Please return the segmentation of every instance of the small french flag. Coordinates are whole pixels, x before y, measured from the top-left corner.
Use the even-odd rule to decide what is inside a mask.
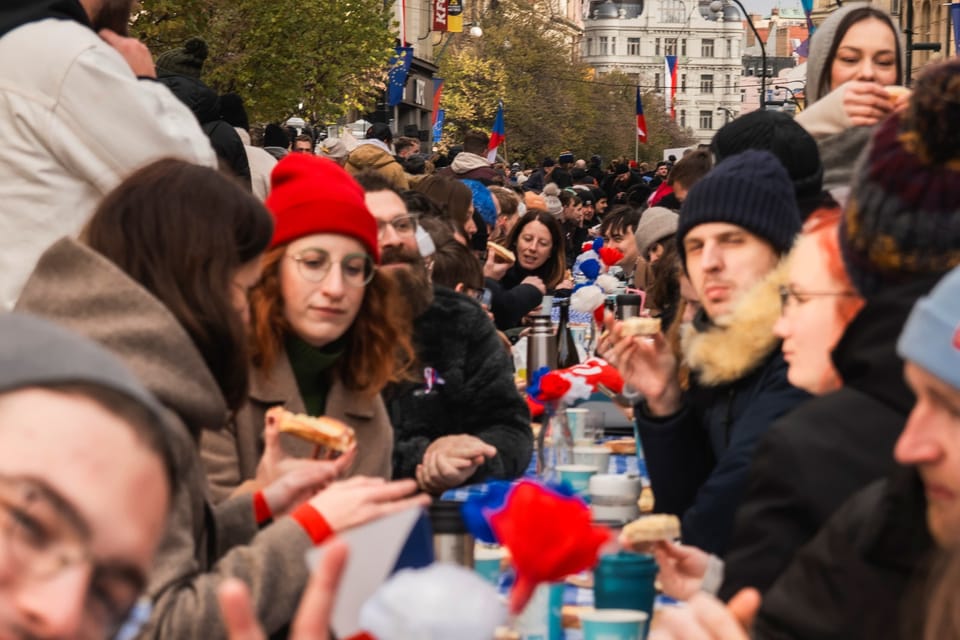
[[[505,140],[505,132],[504,115],[503,100],[498,102],[498,107],[489,143],[487,157],[488,162],[492,163],[496,161],[496,156],[498,148]]]

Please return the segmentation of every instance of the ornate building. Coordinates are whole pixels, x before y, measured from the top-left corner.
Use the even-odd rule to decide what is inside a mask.
[[[719,127],[739,113],[741,101],[740,84],[744,34],[740,15],[735,6],[728,4],[678,0],[625,0],[621,2],[591,2],[584,28],[582,47],[583,60],[592,66],[598,76],[617,70],[632,76],[643,92],[653,90],[662,93],[668,85],[665,70],[665,56],[677,56],[675,108],[676,120],[679,125],[690,129],[698,142],[707,143]]]

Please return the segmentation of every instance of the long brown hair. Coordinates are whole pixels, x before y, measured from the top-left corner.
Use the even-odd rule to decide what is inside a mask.
[[[220,388],[228,407],[235,412],[246,402],[248,392],[246,337],[241,317],[232,305],[231,286],[238,268],[263,254],[273,234],[273,220],[266,208],[235,180],[214,170],[167,158],[140,169],[104,198],[82,233],[82,241],[111,261],[160,300],[187,332]]]
[[[542,210],[530,209],[515,225],[507,240],[507,247],[516,254],[518,241],[521,234],[526,226],[536,221],[546,226],[550,234],[553,245],[547,261],[537,271],[545,274],[542,278],[547,289],[551,290],[563,281],[566,271],[565,246],[561,228],[556,218],[551,214]]]
[[[359,313],[347,332],[345,354],[336,363],[336,373],[347,388],[374,396],[389,383],[406,380],[415,356],[411,341],[411,324],[407,314],[395,312],[404,306],[392,278],[377,269],[372,280],[366,286]],[[288,245],[284,244],[270,249],[265,256],[261,280],[251,292],[251,349],[253,365],[262,372],[270,371],[283,349],[284,338],[292,329],[285,316],[280,281],[280,265]]]

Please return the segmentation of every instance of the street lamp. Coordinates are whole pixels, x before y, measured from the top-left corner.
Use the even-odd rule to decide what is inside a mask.
[[[766,74],[766,54],[765,45],[743,4],[738,0],[726,0],[732,2],[738,6],[752,31],[760,47],[761,53],[761,65],[762,63],[761,76],[760,110],[766,110],[766,96],[765,92],[766,88],[765,78]],[[722,12],[724,3],[719,0],[715,0],[708,5],[711,11],[717,13]]]

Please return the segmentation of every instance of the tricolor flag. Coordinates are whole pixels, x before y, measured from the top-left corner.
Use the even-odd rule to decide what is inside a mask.
[[[487,156],[488,162],[495,162],[498,147],[502,144],[505,139],[505,129],[503,104],[502,100],[499,102],[494,124],[491,132]]]
[[[636,134],[639,142],[646,144],[647,142],[647,128],[642,106],[640,91],[639,86],[636,91]]]
[[[677,56],[665,56],[665,79],[664,83],[665,93],[665,103],[672,120],[676,119],[675,97],[677,86]]]
[[[435,124],[439,118],[440,108],[444,86],[444,80],[438,77],[434,77],[433,82],[434,82],[433,103],[433,123]]]

